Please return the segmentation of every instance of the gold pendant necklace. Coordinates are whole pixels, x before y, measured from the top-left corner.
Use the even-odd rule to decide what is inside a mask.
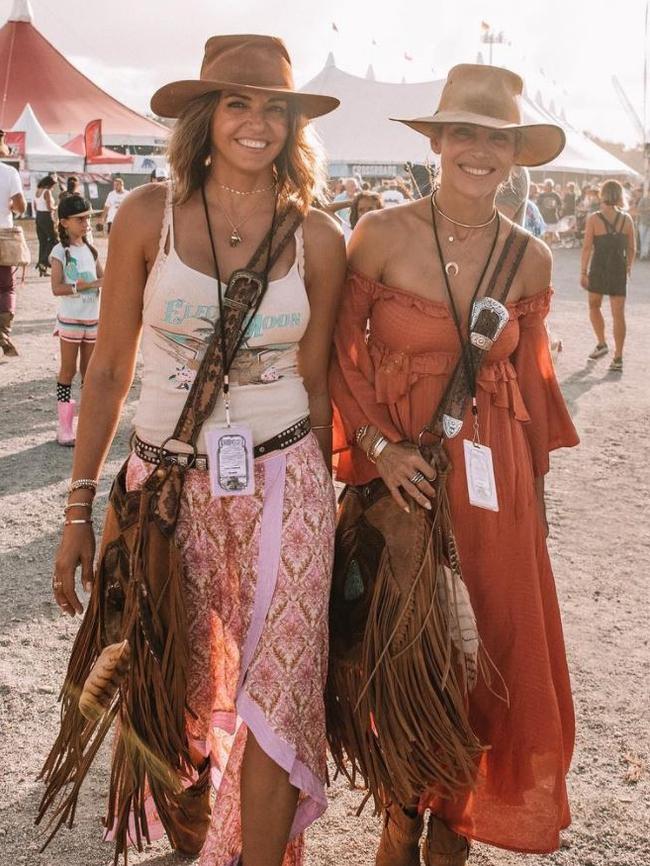
[[[221,201],[217,198],[217,202],[223,213],[230,225],[232,230],[229,240],[229,245],[234,248],[241,244],[243,240],[240,229],[253,215],[256,209],[254,209],[243,219],[236,224],[232,219]]]
[[[489,220],[480,224],[466,224],[452,218],[440,209],[436,201],[436,194],[434,191],[431,196],[431,201],[436,212],[446,220],[456,226],[459,227],[472,230],[476,230],[485,228],[492,224],[496,218],[497,214],[496,206]],[[454,243],[456,239],[455,234],[450,234],[447,239],[449,243]],[[457,269],[456,273],[458,273],[458,267],[456,263],[450,262],[449,265],[455,265]]]

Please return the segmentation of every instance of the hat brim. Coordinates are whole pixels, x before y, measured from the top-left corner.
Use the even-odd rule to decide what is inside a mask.
[[[250,91],[272,95],[287,99],[296,105],[301,114],[311,119],[324,115],[336,109],[341,102],[334,97],[324,95],[299,92],[288,88],[272,88],[221,81],[181,80],[165,85],[155,92],[151,100],[151,110],[160,117],[178,118],[189,101],[206,94],[219,92],[224,90],[239,91]]]
[[[84,211],[79,213],[69,214],[63,217],[58,217],[65,219],[70,219],[79,217],[92,216],[95,212],[91,209]]]
[[[564,149],[566,142],[564,130],[559,126],[552,124],[517,124],[499,120],[492,117],[466,112],[447,112],[438,113],[432,116],[411,119],[395,118],[390,119],[404,124],[430,138],[436,126],[443,124],[467,124],[496,129],[511,129],[519,131],[521,138],[520,146],[515,159],[515,164],[528,167],[540,166],[553,161]]]

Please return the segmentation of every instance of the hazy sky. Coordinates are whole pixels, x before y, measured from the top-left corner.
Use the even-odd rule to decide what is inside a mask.
[[[494,46],[494,62],[513,68],[528,78],[533,97],[539,89],[576,127],[634,145],[638,134],[621,106],[610,79],[616,73],[638,113],[643,116],[644,34],[645,0],[622,0],[598,3],[593,0],[407,0],[220,0],[83,0],[32,0],[36,27],[83,72],[121,101],[141,111],[146,110],[151,93],[161,84],[176,78],[198,77],[204,42],[210,34],[254,32],[281,36],[290,48],[297,82],[302,85],[321,69],[330,50],[334,52],[338,68],[362,76],[371,62],[378,79],[389,81],[419,81],[443,77],[453,63],[474,62],[480,49],[488,60],[487,46],[479,44],[482,20],[512,44]],[[0,21],[7,19],[14,0],[0,0]]]

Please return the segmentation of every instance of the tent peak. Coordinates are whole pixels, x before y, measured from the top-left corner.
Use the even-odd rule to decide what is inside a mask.
[[[33,24],[34,22],[34,16],[30,0],[14,0],[12,11],[7,21],[16,22],[25,22]]]
[[[369,64],[365,76],[366,80],[375,81],[376,77],[373,66],[372,64]]]
[[[331,50],[328,54],[327,59],[325,65],[326,69],[331,67],[336,68],[336,64],[334,55],[332,51]]]

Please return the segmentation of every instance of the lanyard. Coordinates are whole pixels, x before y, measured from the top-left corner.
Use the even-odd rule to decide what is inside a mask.
[[[472,412],[474,419],[475,436],[478,436],[478,411],[476,397],[476,367],[474,363],[469,343],[463,335],[459,313],[457,309],[451,288],[439,238],[437,227],[435,210],[432,195],[431,200],[432,226],[434,236],[448,298],[451,309],[461,348],[461,356],[464,367],[468,385],[471,391],[472,401]],[[488,256],[472,296],[468,313],[467,332],[468,336],[471,329],[471,319],[473,307],[493,257],[499,236],[500,226],[500,215],[497,210],[496,229]]]
[[[224,402],[226,421],[227,426],[231,427],[229,372],[237,352],[241,345],[250,322],[257,312],[267,289],[273,243],[276,229],[277,195],[274,200],[274,206],[269,237],[266,261],[261,277],[262,281],[262,289],[258,296],[257,302],[248,319],[243,325],[231,357],[227,358],[227,344],[224,317],[224,305],[222,291],[222,285],[218,260],[211,224],[204,186],[201,186],[201,193],[216,276],[219,313],[219,323],[222,360],[224,371],[222,390]]]

